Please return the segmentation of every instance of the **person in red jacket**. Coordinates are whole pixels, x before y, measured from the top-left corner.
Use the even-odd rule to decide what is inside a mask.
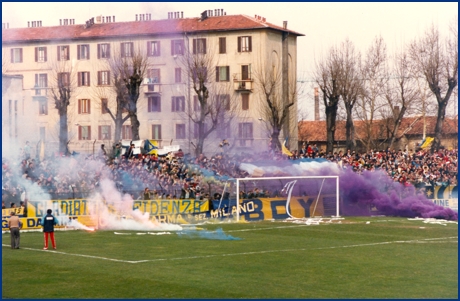
[[[52,211],[53,210],[49,209],[47,211],[47,215],[42,218],[41,224],[43,228],[44,236],[44,248],[42,249],[47,250],[48,248],[48,241],[49,237],[51,238],[51,242],[54,250],[55,248],[56,250],[56,244],[54,234],[54,226],[58,224],[58,222],[57,218],[52,215]]]

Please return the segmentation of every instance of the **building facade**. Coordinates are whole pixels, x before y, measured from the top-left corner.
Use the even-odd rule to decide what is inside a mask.
[[[24,116],[28,120],[26,132],[32,135],[32,145],[41,138],[46,140],[46,148],[57,150],[59,135],[59,115],[55,106],[52,93],[63,81],[72,87],[67,121],[70,151],[92,153],[102,142],[109,150],[114,141],[114,122],[108,109],[114,113],[116,106],[116,96],[113,85],[114,70],[112,64],[119,58],[133,57],[137,53],[144,53],[147,63],[146,71],[140,90],[137,113],[140,124],[140,139],[153,139],[159,141],[159,146],[180,145],[184,152],[194,153],[197,136],[197,127],[194,121],[197,110],[197,97],[193,88],[191,69],[187,71],[187,57],[198,54],[206,54],[208,58],[208,68],[213,73],[208,75],[210,97],[215,97],[229,104],[226,115],[231,115],[214,130],[205,141],[204,150],[210,153],[219,151],[219,142],[225,139],[231,144],[233,152],[247,152],[267,150],[270,134],[262,108],[264,101],[260,83],[268,69],[273,74],[280,74],[279,96],[287,101],[297,79],[297,37],[304,35],[287,29],[287,21],[281,26],[272,25],[260,16],[227,15],[221,10],[204,12],[197,18],[183,18],[183,14],[169,12],[166,20],[151,20],[149,14],[136,16],[133,22],[115,22],[115,16],[92,18],[84,24],[77,24],[72,20],[60,20],[60,26],[43,27],[39,21],[26,28],[6,28],[2,29],[3,75],[22,75],[24,95]],[[280,135],[280,140],[290,136],[289,142],[294,148],[297,144],[297,103],[290,110],[292,116]],[[132,139],[129,117],[123,124],[121,139]]]

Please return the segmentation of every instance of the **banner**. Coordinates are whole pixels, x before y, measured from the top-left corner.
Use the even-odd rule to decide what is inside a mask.
[[[11,212],[14,211],[16,216],[22,216],[24,213],[24,208],[20,207],[16,207],[18,208],[10,208],[2,209],[2,216],[5,217],[5,216],[9,217]]]
[[[184,216],[186,216],[190,219],[195,215],[200,214],[202,219],[209,211],[209,201],[205,201],[185,199],[168,199],[146,200],[138,200],[134,201],[130,212],[121,212],[112,204],[108,202],[99,203],[97,207],[94,203],[90,203],[87,199],[70,199],[64,200],[29,201],[27,205],[28,214],[27,218],[22,217],[23,213],[23,208],[10,208],[2,210],[2,228],[7,230],[10,212],[14,210],[23,224],[23,229],[41,229],[41,218],[46,215],[46,210],[51,209],[54,216],[60,221],[56,228],[65,228],[71,220],[76,220],[80,223],[88,227],[95,227],[101,223],[99,212],[105,212],[110,214],[117,219],[125,218],[129,219],[132,218],[131,214],[134,210],[138,210],[143,213],[148,212],[150,216],[149,219],[160,223],[186,223]]]
[[[324,200],[327,199],[328,203],[335,202],[335,198],[328,196],[320,197],[317,202],[316,198],[305,196],[307,197],[291,197],[288,208],[286,208],[287,200],[282,198],[259,198],[242,200],[238,207],[240,211],[239,215],[241,220],[250,221],[255,221],[277,219],[286,219],[291,217],[300,218],[329,215],[333,215],[335,213],[329,214],[330,212],[325,213],[324,206]],[[236,217],[237,211],[236,200],[213,200],[212,203],[213,207],[210,211],[209,216],[212,218]]]
[[[441,206],[449,208],[455,211],[458,211],[458,186],[454,185],[444,186],[434,186],[428,185],[423,187],[426,197],[435,204]]]

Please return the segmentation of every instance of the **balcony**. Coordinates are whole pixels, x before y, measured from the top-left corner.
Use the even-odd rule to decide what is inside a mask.
[[[156,83],[154,84],[147,84],[143,85],[143,92],[146,94],[150,94],[161,93],[161,84]]]
[[[248,92],[252,92],[253,86],[253,79],[249,78],[251,77],[249,76],[242,77],[241,74],[234,74],[233,78],[234,86],[235,91],[239,91],[244,92],[242,91]]]

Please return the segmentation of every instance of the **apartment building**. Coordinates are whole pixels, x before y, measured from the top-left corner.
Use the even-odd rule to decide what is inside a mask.
[[[196,17],[185,18],[182,12],[172,12],[163,20],[151,20],[151,14],[139,14],[130,22],[115,22],[115,16],[99,16],[91,19],[82,24],[76,24],[73,19],[59,19],[59,26],[42,26],[41,21],[30,22],[26,28],[2,28],[3,74],[23,76],[23,107],[18,110],[18,119],[30,128],[23,130],[23,139],[37,142],[45,137],[47,148],[57,149],[59,137],[59,117],[51,92],[58,82],[72,83],[73,88],[67,114],[69,151],[92,152],[104,143],[109,150],[114,141],[114,122],[107,108],[114,113],[116,104],[113,86],[113,72],[110,65],[114,58],[132,56],[136,52],[144,53],[148,63],[146,74],[141,86],[137,110],[140,139],[156,139],[160,146],[180,145],[184,152],[194,153],[197,137],[197,127],[190,112],[199,111],[196,94],[184,58],[189,54],[207,54],[213,74],[208,77],[211,97],[217,97],[232,107],[232,117],[218,125],[205,141],[204,149],[206,154],[219,151],[219,142],[226,138],[230,143],[232,152],[243,152],[262,151],[267,149],[270,135],[270,126],[263,110],[264,95],[259,84],[263,77],[256,78],[256,74],[262,74],[269,70],[274,74],[280,74],[279,95],[288,101],[295,90],[297,58],[297,37],[304,35],[288,29],[286,21],[280,26],[269,23],[261,16],[228,15],[222,10],[209,10]],[[280,140],[289,137],[289,145],[296,149],[297,143],[297,103],[290,110],[291,118],[280,134]],[[132,139],[129,117],[123,124],[121,139]],[[8,96],[2,95],[3,106],[9,102]],[[20,122],[8,126],[15,127],[22,127]]]

